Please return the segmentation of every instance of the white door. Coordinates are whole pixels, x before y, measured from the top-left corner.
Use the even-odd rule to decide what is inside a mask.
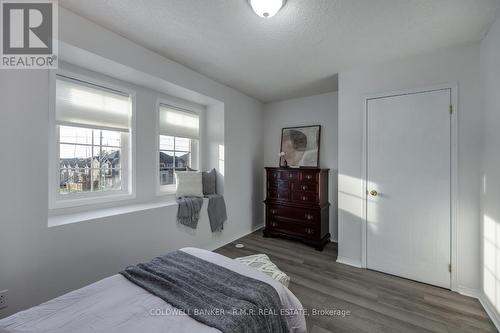
[[[449,267],[450,262],[451,224],[451,135],[451,116],[449,111],[451,103],[451,89],[433,91],[369,99],[367,103],[367,166],[367,204],[366,257],[367,268],[447,288],[451,286]]]

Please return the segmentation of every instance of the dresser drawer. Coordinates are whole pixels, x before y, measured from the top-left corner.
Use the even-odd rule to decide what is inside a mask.
[[[291,222],[285,221],[278,218],[269,218],[266,227],[270,229],[292,235],[299,236],[306,238],[317,238],[319,235],[318,229],[314,226],[310,226]]]
[[[269,205],[267,208],[267,219],[277,218],[281,218],[294,220],[301,223],[310,224],[315,224],[319,222],[321,218],[320,211],[316,210],[305,209],[293,207]]]
[[[272,199],[285,200],[289,200],[290,198],[290,193],[288,188],[269,188],[267,191],[267,198]]]
[[[267,183],[267,187],[270,188],[274,188],[282,190],[288,190],[289,188],[290,183],[288,181],[276,180],[275,181],[269,182]]]
[[[301,171],[300,174],[300,180],[301,182],[314,183],[318,183],[319,181],[319,173],[315,171]]]
[[[313,192],[294,191],[293,193],[292,191],[292,201],[296,202],[309,203],[317,203],[319,198],[317,194]]]
[[[300,173],[299,171],[291,170],[272,170],[274,171],[269,171],[267,175],[268,181],[276,180],[289,181],[287,180],[298,181],[300,180]]]
[[[319,185],[316,183],[311,182],[297,183],[293,182],[295,183],[292,183],[292,191],[299,192],[303,191],[304,192],[309,192],[318,193],[319,189]]]

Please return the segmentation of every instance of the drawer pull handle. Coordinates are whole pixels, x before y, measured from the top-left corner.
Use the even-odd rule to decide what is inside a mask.
[[[303,185],[305,186],[302,186],[302,190],[307,190],[307,186]]]
[[[289,174],[289,179],[292,179],[293,177],[293,175],[291,174]]]
[[[271,226],[276,227],[277,225],[277,223],[273,221],[270,222]]]
[[[305,231],[308,235],[309,233],[309,235],[314,233],[314,230],[310,228],[306,228]]]
[[[310,175],[306,175],[306,179],[312,179],[312,176]]]
[[[307,197],[306,196],[302,196],[302,200],[305,201],[307,200]]]
[[[306,213],[305,216],[306,219],[308,220],[312,220],[313,219],[313,215],[311,214]]]
[[[272,209],[270,210],[271,214],[276,214],[276,210],[274,209]]]

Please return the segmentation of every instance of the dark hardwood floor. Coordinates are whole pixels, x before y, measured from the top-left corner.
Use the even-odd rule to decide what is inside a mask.
[[[349,316],[306,316],[308,332],[320,333],[327,332],[451,332],[498,332],[478,301],[444,289],[373,271],[356,268],[334,262],[337,255],[335,244],[331,243],[326,246],[323,252],[319,252],[308,246],[290,240],[275,238],[263,238],[260,230],[214,251],[232,258],[259,253],[266,253],[276,265],[291,277],[290,290],[299,298],[305,309],[335,309],[351,311]],[[240,250],[233,246],[237,243],[242,243],[246,246]]]

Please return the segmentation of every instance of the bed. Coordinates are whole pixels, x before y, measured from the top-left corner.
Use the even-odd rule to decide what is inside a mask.
[[[118,332],[125,333],[130,332],[165,333],[220,332],[220,330],[206,325],[181,312],[163,300],[128,280],[123,275],[117,274],[61,296],[42,304],[0,320],[0,333],[27,332],[75,333],[82,332]],[[289,289],[265,274],[227,257],[205,250],[194,248],[184,248],[180,251],[245,276],[268,284],[277,292],[282,309],[286,310],[286,325],[289,332],[306,332],[306,327],[302,304]]]

